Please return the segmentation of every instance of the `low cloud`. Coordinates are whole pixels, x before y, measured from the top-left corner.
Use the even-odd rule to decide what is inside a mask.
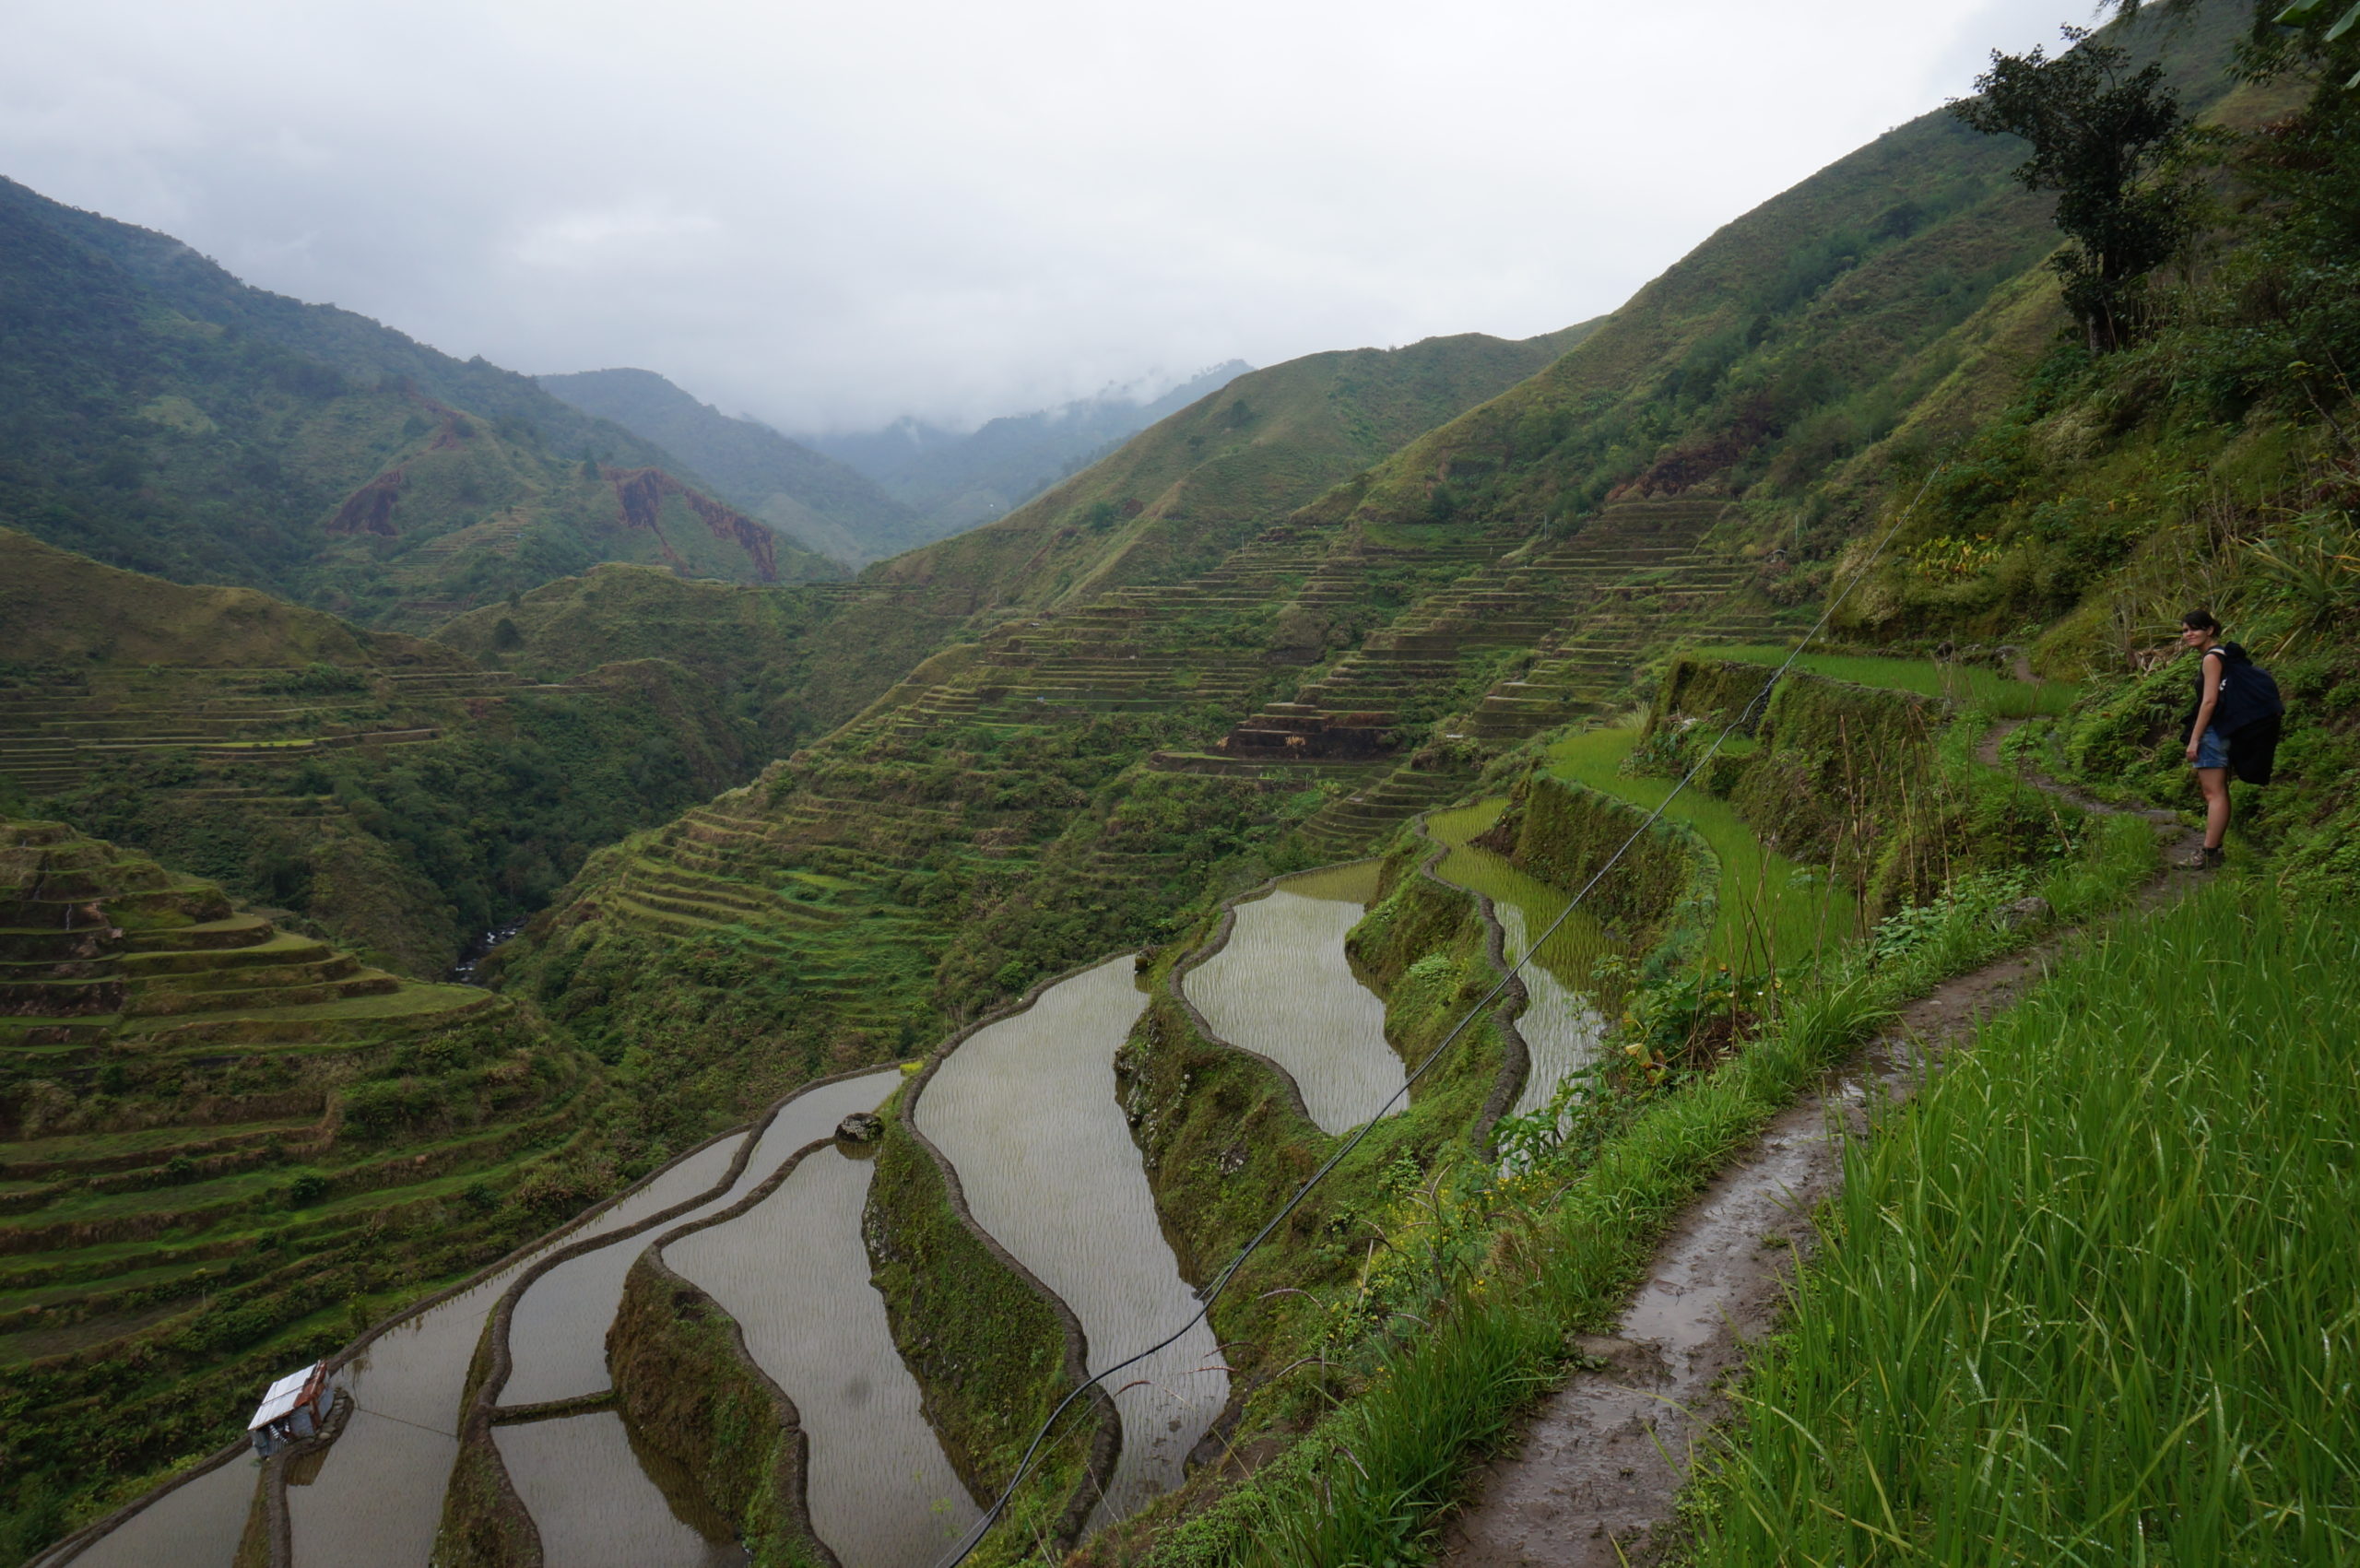
[[[1721,224],[1885,129],[1964,91],[1987,51],[2055,37],[2048,0],[1831,0],[1779,6],[1703,0],[1679,9],[1475,0],[1446,11],[1404,0],[1212,1],[1180,12],[1037,0],[995,7],[918,0],[890,9],[690,0],[665,7],[516,0],[355,8],[237,0],[205,6],[99,0],[19,12],[0,70],[0,170],[59,199],[173,232],[260,286],[364,312],[448,350],[536,372],[641,364],[723,406],[798,430],[871,426],[905,411],[952,423],[1064,400],[1143,373],[1476,330],[1526,336],[1605,312]]]

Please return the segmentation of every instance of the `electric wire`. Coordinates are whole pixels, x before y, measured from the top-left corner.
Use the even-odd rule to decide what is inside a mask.
[[[1739,715],[1721,730],[1708,748],[1538,937],[1532,939],[1484,996],[1472,1005],[1386,1101],[1309,1175],[1273,1216],[1246,1242],[1208,1285],[1197,1292],[1200,1303],[1195,1313],[1163,1339],[1086,1378],[1059,1402],[1040,1427],[1010,1479],[991,1506],[935,1568],[959,1568],[1004,1512],[1059,1421],[1079,1399],[1109,1378],[1170,1347],[1205,1319],[1242,1267],[1473,1023],[1485,1013],[1630,848],[1658,822],[1671,804],[1714,759],[1729,737],[1752,724],[1778,685],[1883,554],[1894,536],[1913,513],[1946,465],[1936,466],[1845,585]]]

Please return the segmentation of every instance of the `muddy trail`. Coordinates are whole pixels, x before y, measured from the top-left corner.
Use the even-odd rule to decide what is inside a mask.
[[[1594,1363],[1546,1397],[1523,1424],[1509,1451],[1477,1472],[1465,1503],[1445,1527],[1438,1560],[1463,1568],[1613,1568],[1656,1561],[1671,1542],[1674,1503],[1700,1447],[1730,1413],[1729,1395],[1752,1347],[1776,1329],[1791,1277],[1817,1243],[1812,1214],[1841,1185],[1843,1140],[1866,1134],[1871,1105],[1906,1099],[1947,1050],[1970,1037],[1983,1019],[2016,1002],[2076,929],[2068,928],[2019,953],[1949,980],[1905,1008],[1890,1027],[1767,1127],[1753,1149],[1724,1171],[1676,1220],[1613,1336],[1586,1337],[1576,1347]],[[2029,771],[2016,770],[2022,780],[2095,814],[2141,816],[2169,833],[2165,867],[2126,907],[2145,908],[2178,896],[2193,878],[2177,862],[2200,839],[2169,812],[2111,806]],[[2012,723],[1995,728],[1979,748],[1980,760],[1998,769]]]

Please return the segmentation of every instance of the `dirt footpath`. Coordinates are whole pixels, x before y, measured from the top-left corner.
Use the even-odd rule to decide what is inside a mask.
[[[1586,1338],[1579,1348],[1605,1362],[1562,1385],[1527,1421],[1516,1447],[1479,1472],[1468,1502],[1444,1530],[1441,1560],[1462,1568],[1615,1568],[1656,1558],[1697,1447],[1730,1411],[1727,1393],[1750,1348],[1774,1329],[1796,1261],[1816,1243],[1811,1215],[1841,1184],[1841,1138],[1864,1131],[1870,1102],[1906,1097],[1930,1062],[1988,1015],[2013,1003],[2037,976],[2060,937],[1953,979],[1904,1010],[1894,1026],[1808,1098],[1775,1120],[1752,1151],[1722,1173],[1676,1222],[1614,1337]],[[2189,874],[2166,871],[2136,902],[2147,904],[2186,888]],[[2036,777],[2029,781],[2099,813],[2118,811]],[[1993,764],[2009,725],[1985,741],[1984,759]],[[2166,850],[2167,860],[2186,852],[2185,842]],[[2170,813],[2141,813],[2165,823]]]

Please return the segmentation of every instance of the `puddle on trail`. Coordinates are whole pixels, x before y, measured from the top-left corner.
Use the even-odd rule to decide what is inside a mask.
[[[1576,911],[1550,937],[1521,972],[1529,1003],[1516,1023],[1528,1048],[1531,1067],[1511,1114],[1524,1114],[1546,1105],[1556,1087],[1568,1074],[1598,1058],[1608,1021],[1589,999],[1597,960],[1620,949],[1594,920]],[[1427,820],[1429,833],[1450,849],[1434,869],[1443,879],[1491,897],[1504,932],[1506,957],[1512,964],[1531,950],[1531,933],[1547,930],[1571,902],[1567,893],[1516,870],[1504,856],[1467,843],[1495,822],[1505,802],[1495,800],[1432,814]]]
[[[539,1533],[546,1568],[736,1568],[749,1560],[734,1542],[709,1540],[675,1514],[635,1456],[620,1418],[610,1410],[584,1415],[493,1427],[492,1436],[502,1460]]]
[[[609,1387],[604,1339],[620,1301],[624,1279],[642,1245],[604,1246],[565,1262],[534,1282],[520,1299],[511,1323],[512,1373],[500,1397],[502,1406],[526,1405],[598,1392]],[[875,1109],[900,1080],[899,1070],[891,1067],[810,1090],[781,1109],[729,1192],[673,1222],[680,1225],[736,1202],[776,1170],[796,1149],[830,1134],[845,1114]],[[631,1214],[579,1237],[617,1231],[710,1187],[721,1178],[735,1152],[735,1139],[695,1155],[631,1205]]]
[[[672,1243],[663,1256],[675,1270],[708,1291],[741,1326],[749,1352],[795,1403],[809,1440],[808,1494],[814,1529],[846,1568],[919,1568],[937,1560],[979,1515],[922,1411],[920,1392],[891,1340],[882,1299],[872,1285],[860,1225],[874,1164],[830,1147],[806,1159],[772,1196],[742,1217]]]
[[[79,1553],[64,1561],[83,1568],[157,1568],[163,1563],[181,1568],[231,1568],[255,1496],[261,1464],[250,1456],[234,1459],[174,1489]]]
[[[953,1164],[974,1219],[1070,1306],[1083,1326],[1092,1373],[1110,1367],[1168,1336],[1194,1315],[1198,1304],[1163,1237],[1146,1177],[1118,1101],[1112,1059],[1145,1004],[1127,954],[1048,989],[1030,1009],[978,1032],[944,1060],[917,1102],[916,1124]],[[1211,1331],[1200,1321],[1173,1345],[1110,1379],[1125,1428],[1119,1466],[1092,1525],[1117,1520],[1181,1480],[1184,1459],[1224,1404],[1229,1390]]]
[[[1377,892],[1378,863],[1368,861],[1284,878],[1271,893],[1237,906],[1232,935],[1221,953],[1187,973],[1179,984],[1220,1037],[1271,1059],[1293,1077],[1313,1120],[1326,1132],[1339,1135],[1373,1118],[1406,1080],[1405,1066],[1384,1034],[1384,1003],[1353,975],[1344,952],[1345,937]]]

